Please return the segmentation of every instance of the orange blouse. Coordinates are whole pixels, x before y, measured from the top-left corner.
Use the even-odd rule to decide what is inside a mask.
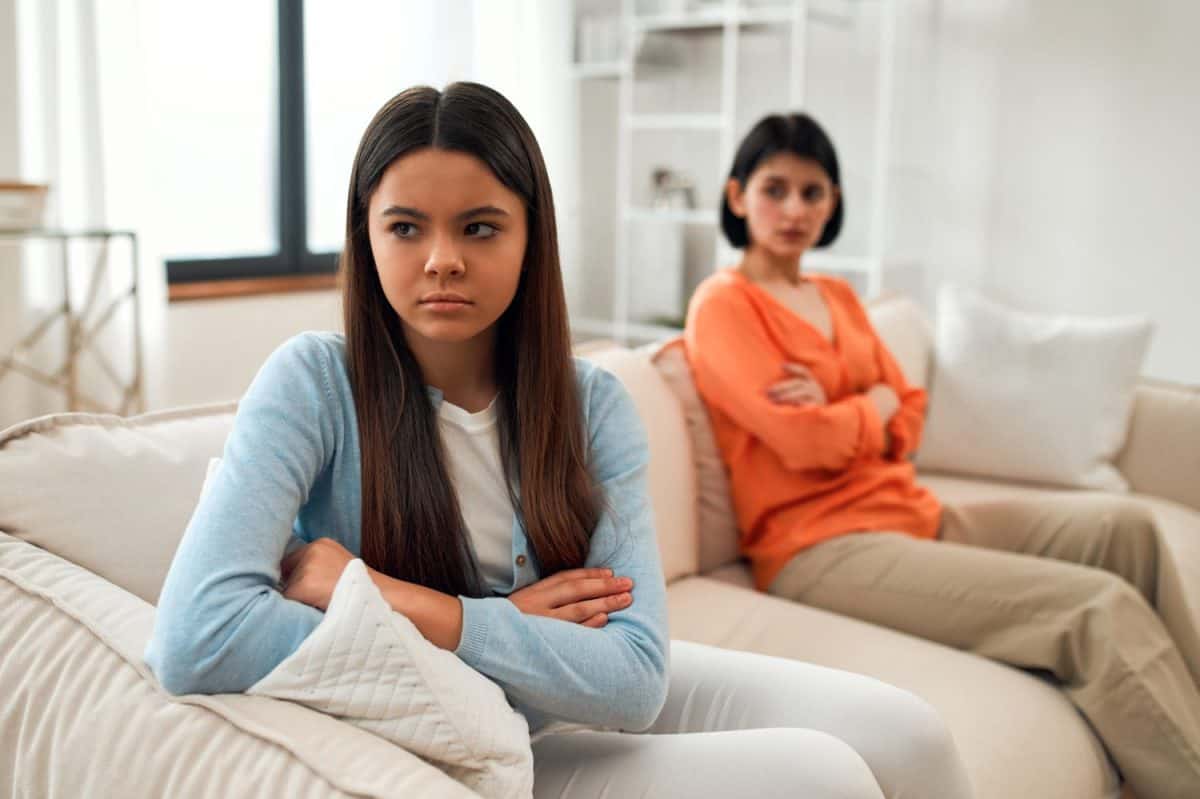
[[[832,340],[737,270],[724,270],[703,281],[691,299],[685,334],[686,352],[698,390],[709,410],[717,443],[730,474],[742,553],[751,560],[757,587],[763,591],[798,550],[843,534],[861,531],[897,531],[923,538],[936,538],[942,508],[934,495],[917,484],[909,457],[920,440],[927,393],[908,384],[896,362],[877,335],[851,287],[843,279],[807,274],[820,289],[832,319]],[[823,406],[778,405],[766,396],[767,387],[786,378],[784,363],[800,363],[809,369],[821,384],[829,401]],[[885,428],[873,403],[864,392],[880,382],[893,387],[901,405],[885,429],[892,441],[884,454]]]

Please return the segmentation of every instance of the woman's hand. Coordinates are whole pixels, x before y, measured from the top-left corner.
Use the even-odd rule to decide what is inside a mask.
[[[897,394],[889,385],[882,383],[872,386],[866,393],[867,397],[872,400],[885,427],[890,421],[899,408],[900,402]]]
[[[355,556],[334,539],[321,538],[295,550],[281,561],[282,591],[284,597],[326,611],[334,589],[346,566]]]
[[[820,383],[809,369],[801,364],[785,363],[783,368],[791,377],[767,387],[768,398],[776,404],[797,405],[824,405],[828,402],[825,392]]]
[[[632,604],[632,580],[625,577],[614,577],[610,569],[591,568],[564,571],[525,587],[511,594],[508,598],[523,613],[560,619],[599,629],[607,624],[609,613],[625,609]]]

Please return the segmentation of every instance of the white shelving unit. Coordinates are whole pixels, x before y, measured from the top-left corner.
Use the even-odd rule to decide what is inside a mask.
[[[598,61],[580,60],[573,69],[580,103],[580,169],[593,171],[580,181],[585,189],[575,228],[611,224],[611,238],[596,230],[579,249],[611,250],[610,258],[591,258],[592,252],[580,252],[579,268],[607,272],[582,281],[583,300],[592,313],[573,308],[572,329],[580,336],[609,338],[628,344],[676,335],[693,286],[719,266],[736,262],[736,252],[725,243],[718,224],[720,192],[737,144],[753,122],[770,111],[809,109],[825,124],[821,110],[806,107],[808,80],[823,68],[810,54],[810,38],[821,29],[853,32],[869,7],[874,33],[874,93],[869,162],[861,177],[870,183],[869,204],[853,194],[849,212],[869,220],[848,250],[815,251],[805,257],[805,268],[847,275],[869,297],[882,291],[885,271],[898,262],[886,253],[887,208],[896,35],[894,0],[786,0],[782,2],[647,0],[574,0],[577,20],[604,18],[622,45]],[[656,231],[680,230],[670,252],[684,254],[677,312],[669,319],[638,318],[634,301],[647,299],[638,278],[647,274],[664,283],[634,250],[634,227]],[[697,208],[654,208],[642,195],[649,182],[649,167],[685,162],[694,179]],[[599,165],[584,140],[609,113],[614,118],[615,160]],[[830,131],[839,150],[845,186],[848,158],[836,131]],[[773,58],[766,45],[787,49],[786,58]],[[611,215],[602,208],[606,191],[613,205]],[[597,306],[611,306],[607,316],[594,313]],[[611,146],[596,138],[594,150]]]

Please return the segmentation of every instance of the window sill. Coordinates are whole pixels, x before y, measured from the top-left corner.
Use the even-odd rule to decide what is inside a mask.
[[[175,283],[168,286],[168,301],[172,303],[205,300],[224,299],[260,295],[270,295],[338,289],[338,278],[336,274],[313,275]]]

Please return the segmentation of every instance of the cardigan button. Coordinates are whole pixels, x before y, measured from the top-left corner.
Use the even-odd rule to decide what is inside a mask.
[[[527,560],[526,556],[522,554],[516,557],[515,562],[518,567],[524,566],[526,564]]]

